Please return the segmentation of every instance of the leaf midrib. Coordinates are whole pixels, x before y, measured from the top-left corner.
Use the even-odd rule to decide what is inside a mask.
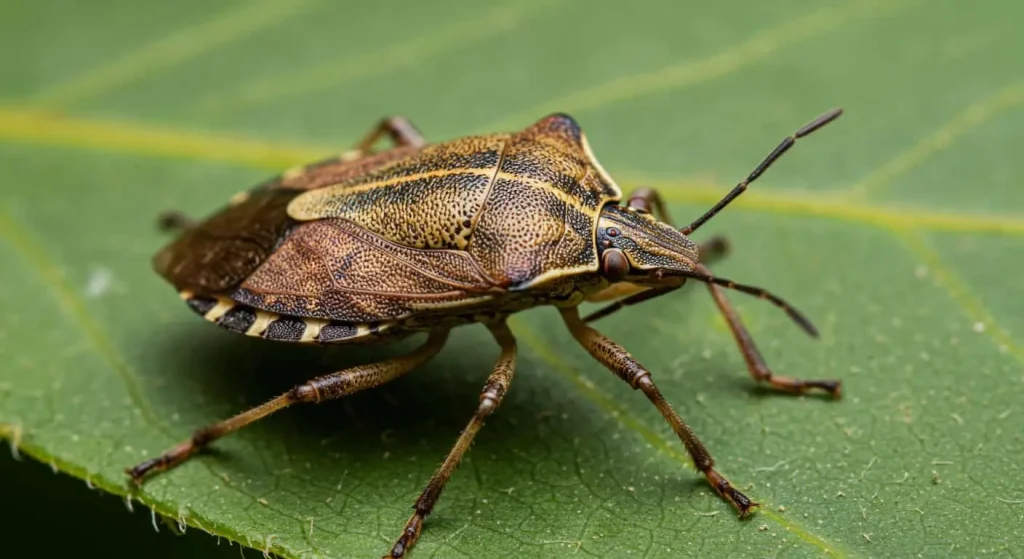
[[[29,105],[0,102],[0,138],[28,144],[40,144],[140,156],[190,160],[236,165],[274,171],[308,163],[338,153],[338,149],[311,145],[288,145],[235,136],[222,136],[205,132],[177,130],[123,121],[78,118],[51,112]],[[939,212],[924,208],[865,203],[860,199],[861,185],[870,181],[873,190],[879,188],[876,180],[868,178],[826,196],[805,191],[750,190],[729,207],[767,213],[822,217],[870,225],[891,231],[898,230],[943,231],[1024,236],[1024,216],[976,212],[968,215]],[[621,182],[656,186],[669,201],[691,203],[715,203],[730,186],[684,177],[647,177],[635,172],[618,172]],[[1004,91],[1015,90],[1022,86],[1015,84]],[[885,179],[890,180],[897,175],[888,172]],[[904,153],[896,156],[894,161],[906,158]],[[900,173],[908,172],[911,167],[903,166]],[[919,151],[919,144],[906,153]],[[935,143],[930,137],[921,143]],[[925,158],[917,155],[918,163]],[[937,148],[928,154],[935,155]]]

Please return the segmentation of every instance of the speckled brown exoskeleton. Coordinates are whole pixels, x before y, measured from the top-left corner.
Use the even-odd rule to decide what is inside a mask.
[[[314,344],[386,342],[425,332],[426,342],[408,354],[314,378],[261,405],[201,429],[166,453],[127,470],[137,484],[148,474],[173,468],[216,439],[294,403],[319,403],[388,383],[437,355],[454,327],[481,322],[490,330],[502,351],[482,390],[477,409],[414,506],[414,511],[386,557],[406,557],[446,484],[486,418],[496,411],[513,378],[517,344],[505,320],[511,313],[543,305],[556,306],[570,333],[594,358],[651,401],[678,436],[713,489],[745,516],[758,506],[715,470],[712,456],[661,394],[651,373],[619,345],[587,324],[622,308],[672,292],[689,280],[705,283],[728,324],[754,378],[780,390],[801,393],[815,388],[839,397],[839,380],[804,380],[772,374],[724,293],[728,287],[774,302],[813,337],[818,334],[810,322],[786,302],[764,290],[714,276],[703,261],[725,250],[724,238],[714,238],[699,245],[688,237],[741,193],[799,139],[837,118],[842,111],[833,109],[784,139],[747,177],[703,215],[682,229],[674,228],[657,191],[640,187],[622,204],[622,191],[594,156],[578,123],[566,114],[551,114],[520,131],[467,137],[430,145],[404,117],[385,118],[350,153],[291,170],[236,196],[221,210],[200,223],[171,214],[163,225],[179,230],[179,237],[156,254],[153,265],[194,312],[228,330],[269,340]],[[581,317],[578,308],[582,302],[615,301],[589,316]],[[387,135],[395,145],[377,152],[373,147]]]

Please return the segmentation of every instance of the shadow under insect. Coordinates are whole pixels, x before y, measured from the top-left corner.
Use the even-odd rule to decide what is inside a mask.
[[[343,472],[347,467],[370,468],[384,460],[416,459],[431,470],[439,464],[478,405],[480,394],[500,350],[483,327],[456,328],[439,355],[391,382],[337,399],[314,404],[300,403],[283,408],[211,443],[194,457],[219,470],[224,467],[238,471],[258,470],[268,458],[276,464],[300,464],[310,472]],[[166,388],[163,402],[177,393],[182,399],[170,405],[175,409],[189,408],[188,419],[174,423],[182,440],[198,429],[263,403],[315,377],[400,355],[422,343],[421,335],[386,345],[306,346],[241,337],[201,323],[188,325],[185,320],[164,330],[161,341],[154,345],[154,362],[162,365],[147,377],[163,376],[157,381]],[[505,452],[509,458],[532,447],[538,429],[550,429],[554,422],[542,426],[552,409],[540,410],[523,391],[540,380],[530,370],[521,368],[518,381],[496,415],[490,416],[481,438],[471,452]],[[582,403],[566,398],[555,412],[583,416]],[[576,436],[569,430],[553,434],[567,441]]]

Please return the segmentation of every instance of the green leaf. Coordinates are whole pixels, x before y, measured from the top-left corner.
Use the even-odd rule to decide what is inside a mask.
[[[5,177],[0,194],[0,430],[21,453],[119,496],[129,491],[123,470],[187,437],[193,429],[265,401],[307,378],[403,351],[416,342],[369,349],[290,347],[235,335],[199,320],[150,269],[150,257],[166,240],[155,229],[154,216],[170,207],[205,216],[234,194],[285,168],[349,148],[384,114],[405,114],[432,140],[523,127],[551,111],[567,111],[581,122],[599,159],[627,190],[643,184],[661,189],[677,222],[697,216],[747,173],[782,137],[827,108],[843,106],[843,118],[800,143],[736,202],[695,236],[727,235],[734,248],[715,273],[777,292],[809,315],[823,332],[820,341],[809,340],[774,307],[739,293],[729,294],[772,368],[781,375],[844,380],[843,400],[782,396],[757,386],[706,290],[698,285],[595,323],[650,369],[664,394],[707,445],[722,472],[764,507],[742,522],[692,468],[681,445],[648,401],[586,355],[550,308],[529,310],[513,320],[522,353],[515,382],[497,414],[488,421],[430,517],[413,557],[950,556],[1023,554],[1024,330],[1024,189],[1020,188],[1024,92],[1020,3],[887,0],[686,3],[656,0],[601,5],[575,0],[483,3],[460,0],[391,4],[315,2],[99,2],[14,3],[0,20],[0,165]],[[217,442],[212,450],[147,483],[132,499],[184,524],[284,557],[379,557],[397,536],[416,498],[470,416],[497,350],[482,326],[458,329],[444,352],[417,373],[339,402],[288,409]]]

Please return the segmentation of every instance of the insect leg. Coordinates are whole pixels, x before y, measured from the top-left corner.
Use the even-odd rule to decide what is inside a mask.
[[[191,438],[178,444],[160,456],[143,462],[125,471],[138,485],[145,476],[174,468],[195,453],[216,440],[226,435],[288,406],[299,403],[316,403],[345,396],[386,383],[412,370],[437,354],[443,346],[448,336],[448,330],[437,330],[432,332],[426,342],[411,353],[381,362],[357,366],[311,380],[259,406],[247,410],[232,417],[197,430]]]
[[[641,187],[636,189],[632,192],[627,200],[627,206],[633,208],[644,211],[651,214],[659,220],[671,225],[672,221],[663,200],[661,196],[656,190],[646,187]]]
[[[818,389],[826,391],[834,397],[839,397],[841,392],[841,381],[833,380],[805,380],[775,375],[771,371],[757,348],[753,339],[743,324],[738,313],[726,297],[724,288],[714,284],[706,284],[717,306],[726,320],[740,350],[746,362],[751,375],[757,382],[766,382],[774,388],[788,392],[802,394],[811,389]],[[712,275],[710,270],[702,265],[698,265],[697,270],[708,275]]]
[[[759,503],[753,501],[738,490],[724,477],[714,469],[714,460],[697,436],[667,402],[655,384],[649,371],[639,363],[620,345],[585,324],[578,314],[578,307],[560,309],[564,321],[575,339],[596,359],[635,389],[640,389],[655,406],[672,428],[685,446],[697,469],[703,473],[715,491],[732,504],[744,516],[748,515]]]
[[[161,213],[158,217],[158,227],[162,232],[173,233],[177,233],[194,227],[197,223],[195,219],[189,217],[180,211],[171,210]]]
[[[505,321],[489,324],[492,333],[501,347],[501,353],[481,393],[479,404],[472,418],[460,435],[455,444],[414,505],[414,511],[392,548],[386,559],[397,559],[405,556],[415,543],[419,536],[423,526],[424,519],[430,514],[447,482],[487,417],[497,409],[512,380],[516,362],[516,342]]]
[[[587,302],[599,302],[618,298],[622,298],[584,317],[584,322],[590,322],[607,316],[625,307],[649,300],[655,297],[674,291],[677,287],[656,288],[652,289],[625,282],[621,282],[612,285],[588,297]],[[700,255],[714,258],[719,257],[727,251],[728,244],[724,237],[713,237],[699,246]]]
[[[396,146],[404,146],[423,147],[427,143],[423,136],[409,120],[400,116],[391,116],[383,119],[357,144],[356,149],[365,155],[371,153],[374,145],[386,135],[393,141]]]

